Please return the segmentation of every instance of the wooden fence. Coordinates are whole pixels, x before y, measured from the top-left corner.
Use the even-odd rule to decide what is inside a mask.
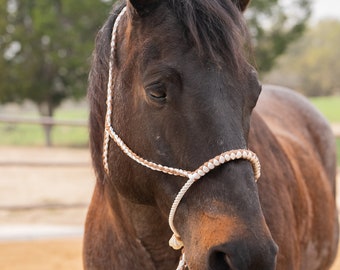
[[[334,124],[332,125],[333,133],[334,133],[336,138],[340,138],[340,123],[336,123],[338,124]]]
[[[24,124],[41,125],[44,129],[45,141],[45,145],[49,147],[52,146],[52,137],[51,133],[54,126],[61,126],[82,127],[86,127],[87,125],[87,121],[83,120],[61,120],[55,119],[51,117],[29,118],[17,117],[0,115],[0,122],[3,122],[11,124]]]
[[[88,123],[86,122],[88,121],[80,120],[57,120],[53,118],[49,117],[42,117],[38,119],[36,118],[24,118],[4,116],[0,116],[0,122],[8,123],[27,124],[41,125],[52,126],[56,125],[65,126],[71,126],[86,127]],[[332,124],[332,128],[336,138],[340,138],[340,123],[336,124]]]
[[[8,123],[23,124],[43,125],[52,126],[56,125],[65,126],[73,126],[86,127],[87,125],[87,121],[81,120],[58,120],[51,117],[31,118],[16,117],[8,116],[2,116],[4,115],[0,116],[0,122]]]

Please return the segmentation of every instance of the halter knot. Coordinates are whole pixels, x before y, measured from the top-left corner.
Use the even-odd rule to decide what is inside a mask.
[[[179,236],[177,236],[174,234],[173,234],[169,241],[169,246],[173,248],[175,250],[179,250],[184,247],[184,244]]]

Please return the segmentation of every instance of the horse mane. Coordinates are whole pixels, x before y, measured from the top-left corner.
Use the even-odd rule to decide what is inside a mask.
[[[220,66],[221,61],[228,63],[228,66],[235,76],[242,74],[242,69],[245,65],[244,45],[249,44],[249,37],[242,14],[231,0],[169,0],[168,4],[170,9],[175,15],[177,19],[184,27],[186,36],[189,42],[197,49],[199,56],[210,61]],[[96,38],[96,45],[92,57],[92,63],[89,75],[88,98],[90,106],[89,127],[90,125],[90,145],[93,165],[95,169],[96,176],[98,180],[104,181],[106,175],[102,164],[103,140],[105,122],[106,106],[105,107],[106,99],[109,64],[110,46],[112,30],[115,21],[122,8],[126,5],[126,1],[120,1],[114,5],[113,10],[103,27],[99,31]]]
[[[230,0],[169,0],[169,6],[176,15],[177,19],[185,26],[187,38],[197,49],[200,56],[218,65],[222,62],[228,63],[230,70],[238,74],[244,66],[245,54],[245,45],[250,44],[249,39],[249,34],[242,14],[234,3]]]

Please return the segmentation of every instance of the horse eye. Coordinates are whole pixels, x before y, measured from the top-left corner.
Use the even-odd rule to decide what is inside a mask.
[[[157,99],[165,99],[166,97],[166,93],[163,91],[151,91],[150,94],[151,97]]]
[[[162,83],[159,83],[151,85],[146,88],[147,93],[150,98],[156,101],[165,101],[167,95],[165,87]]]

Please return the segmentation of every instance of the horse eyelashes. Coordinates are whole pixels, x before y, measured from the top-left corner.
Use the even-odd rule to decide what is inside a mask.
[[[155,83],[157,84],[152,84],[152,85],[145,88],[147,95],[150,99],[156,102],[165,102],[167,97],[167,93],[165,85],[162,83]]]

